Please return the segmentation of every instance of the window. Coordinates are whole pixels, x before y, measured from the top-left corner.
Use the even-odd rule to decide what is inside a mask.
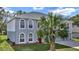
[[[32,38],[29,38],[29,41],[32,41]]]
[[[29,34],[29,37],[32,37],[32,34]]]
[[[20,22],[20,28],[25,28],[25,22],[26,21],[22,20]]]
[[[24,34],[22,34],[24,33],[20,34],[20,42],[24,42]]]
[[[32,37],[32,33],[30,33],[29,36],[29,41],[33,41]]]
[[[29,24],[29,28],[32,28],[33,27],[32,24]]]
[[[38,22],[38,27],[39,29],[40,25]]]
[[[29,28],[33,28],[33,20],[29,20]]]

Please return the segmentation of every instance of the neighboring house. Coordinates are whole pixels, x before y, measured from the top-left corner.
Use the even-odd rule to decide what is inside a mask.
[[[75,25],[73,25],[72,30],[72,37],[78,37],[79,39],[79,26]]]
[[[38,25],[37,21],[41,18],[39,17],[45,16],[46,18],[47,15],[42,13],[36,12],[32,12],[30,13],[18,15],[16,15],[12,17],[11,16],[7,18],[11,19],[10,20],[7,24],[7,35],[10,40],[11,41],[16,43],[14,44],[21,44],[34,43],[38,42],[38,40],[36,39],[38,39],[37,35]]]
[[[72,38],[77,37],[79,37],[79,26],[75,25],[73,25],[73,21],[66,21],[67,25],[68,24],[69,36],[68,38],[72,40]]]
[[[65,20],[67,21],[64,22],[66,22],[68,30],[68,40],[71,40],[72,38],[72,21]]]

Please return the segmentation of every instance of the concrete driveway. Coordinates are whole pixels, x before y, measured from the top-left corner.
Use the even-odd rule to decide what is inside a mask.
[[[65,41],[61,40],[56,40],[55,42],[59,44],[60,44],[72,47],[73,48],[79,49],[79,42],[75,42],[71,40],[63,40]]]

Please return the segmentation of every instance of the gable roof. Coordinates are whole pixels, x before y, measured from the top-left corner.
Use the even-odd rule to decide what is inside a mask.
[[[24,14],[19,14],[14,16],[10,16],[11,18],[11,20],[7,22],[9,23],[10,22],[16,18],[24,18],[29,19],[27,18],[35,19],[39,20],[41,18],[39,17],[45,16],[43,17],[47,17],[47,14],[46,14],[39,12],[32,12]]]

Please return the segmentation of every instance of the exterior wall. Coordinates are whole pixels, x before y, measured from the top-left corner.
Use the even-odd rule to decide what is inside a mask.
[[[14,20],[10,21],[7,26],[8,29],[7,30],[8,34],[7,34],[11,41],[16,43],[17,44],[22,44],[20,42],[20,38],[19,37],[21,33],[24,33],[25,35],[25,40],[24,44],[30,43],[28,37],[29,33],[33,33],[34,37],[33,35],[33,39],[34,39],[32,43],[39,41],[36,39],[38,38],[37,35],[38,24],[37,23],[37,18],[39,21],[40,17],[45,16],[47,16],[45,14],[37,13],[28,13],[30,14],[19,15],[14,17]],[[20,29],[19,26],[20,19],[24,19],[26,24],[24,25],[26,25],[25,28],[26,29]],[[33,20],[34,24],[33,26],[35,27],[33,29],[29,29],[28,26],[28,22],[29,20]]]
[[[16,33],[11,31],[9,31],[8,30],[7,35],[10,40],[10,41],[15,42],[16,37],[15,39],[15,37]]]
[[[70,22],[69,23],[69,38],[73,39],[71,38],[75,37],[79,37],[79,27],[75,26],[77,25],[72,25],[72,21]]]
[[[15,35],[16,35],[15,30],[15,20],[11,21],[11,22],[7,24],[7,37],[11,40],[9,41],[15,42],[15,38],[16,40]]]
[[[11,22],[7,24],[7,31],[11,31],[15,32],[15,20],[11,21]]]
[[[25,43],[23,44],[29,43],[28,38],[28,36],[30,32],[34,34],[34,38],[33,43],[37,41],[37,36],[36,32],[37,28],[36,20],[33,20],[34,23],[33,27],[34,25],[34,28],[33,29],[29,29],[28,26],[28,20],[32,20],[33,19],[28,18],[30,19],[24,19],[26,24],[26,28],[24,29],[20,29],[19,27],[19,23],[20,19],[16,19],[15,25],[16,23],[15,27],[16,31],[16,41],[15,39],[16,44],[20,44],[19,37],[20,32],[21,33],[25,33]]]
[[[73,32],[72,37],[79,37],[79,33],[74,33]]]
[[[78,32],[79,34],[79,26],[78,28],[75,24],[75,26],[73,26],[72,31],[74,32]]]

